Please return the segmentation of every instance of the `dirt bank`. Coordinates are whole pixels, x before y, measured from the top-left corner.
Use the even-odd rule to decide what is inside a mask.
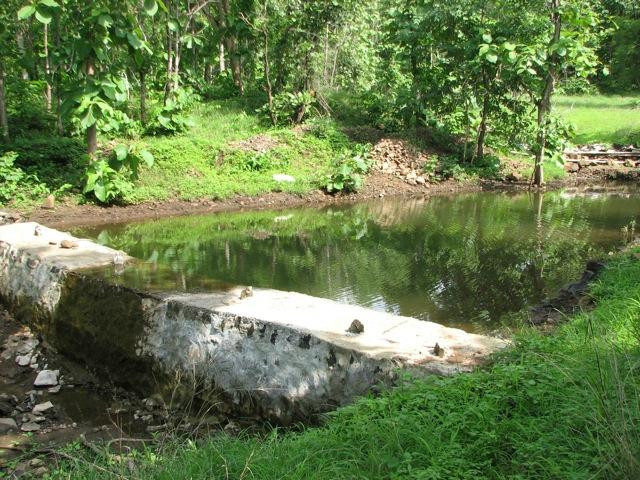
[[[93,204],[78,205],[74,204],[59,204],[53,209],[39,208],[23,216],[23,220],[34,221],[53,228],[62,229],[77,226],[98,225],[108,223],[119,223],[174,216],[244,210],[276,209],[342,203],[349,203],[369,199],[396,196],[420,196],[443,195],[472,192],[484,190],[528,190],[530,186],[527,181],[514,174],[506,174],[504,180],[496,181],[477,180],[464,182],[450,180],[438,183],[412,184],[396,176],[377,171],[368,176],[365,186],[359,193],[330,195],[319,189],[302,195],[279,192],[273,192],[257,196],[236,196],[222,200],[197,199],[192,201],[178,200],[171,200],[122,206],[101,206]],[[594,167],[570,174],[563,180],[549,182],[545,188],[552,189],[600,184],[617,179],[622,180],[637,179],[637,169],[603,168]]]

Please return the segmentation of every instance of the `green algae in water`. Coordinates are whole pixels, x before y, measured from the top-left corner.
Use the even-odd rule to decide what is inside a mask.
[[[73,232],[124,251],[141,260],[114,279],[119,283],[142,290],[202,292],[226,289],[235,284],[294,291],[460,327],[470,331],[487,332],[499,326],[504,318],[555,294],[562,286],[578,279],[588,259],[602,258],[629,238],[635,221],[640,220],[640,196],[633,194],[606,194],[574,195],[558,192],[539,194],[485,193],[444,197],[380,200],[349,205],[299,209],[202,215],[77,230]],[[111,277],[111,269],[101,273]]]

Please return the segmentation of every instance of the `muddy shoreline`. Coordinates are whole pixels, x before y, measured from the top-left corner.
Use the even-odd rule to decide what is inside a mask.
[[[82,226],[90,226],[121,223],[195,214],[304,207],[317,207],[326,205],[347,204],[365,200],[389,197],[425,197],[487,191],[530,191],[531,187],[527,181],[478,181],[462,182],[451,180],[435,184],[413,185],[394,177],[376,172],[368,177],[364,188],[359,193],[331,195],[321,190],[316,190],[302,195],[280,192],[272,192],[256,196],[245,196],[239,195],[223,200],[209,199],[201,199],[190,201],[174,199],[163,201],[121,206],[102,206],[94,204],[77,205],[73,204],[59,204],[53,209],[38,208],[33,211],[22,215],[23,220],[36,222],[52,228],[61,229]],[[584,169],[579,173],[569,174],[566,179],[548,182],[542,191],[576,187],[577,188],[607,185],[617,181],[627,182],[638,179],[637,169],[620,169],[592,168]]]

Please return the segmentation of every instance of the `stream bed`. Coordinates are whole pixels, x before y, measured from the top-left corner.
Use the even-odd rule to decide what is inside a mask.
[[[111,269],[98,273],[126,286],[152,291],[205,292],[243,285],[292,291],[458,327],[471,332],[488,333],[514,321],[514,315],[556,293],[564,285],[579,278],[587,260],[604,257],[633,238],[640,215],[640,194],[628,190],[620,191],[521,193],[490,192],[425,198],[391,198],[352,204],[273,211],[253,211],[191,216],[78,229],[71,232],[128,253],[139,260],[118,274]]]

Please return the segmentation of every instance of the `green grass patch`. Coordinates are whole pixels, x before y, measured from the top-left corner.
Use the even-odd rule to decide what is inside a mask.
[[[549,335],[526,327],[515,336],[513,347],[496,356],[492,365],[467,375],[410,381],[377,397],[360,398],[357,402],[330,415],[324,426],[295,432],[275,430],[265,435],[232,437],[222,434],[198,442],[177,439],[160,449],[148,449],[134,455],[138,465],[135,475],[103,457],[96,460],[103,467],[130,478],[159,479],[231,478],[288,479],[388,479],[547,479],[640,478],[640,280],[640,261],[631,253],[614,258],[591,291],[598,305],[594,310],[576,315]],[[62,478],[90,479],[110,477],[83,460],[65,463],[55,474]]]
[[[303,132],[295,132],[287,128],[270,128],[264,125],[257,116],[246,112],[241,103],[232,101],[202,103],[197,105],[191,115],[194,126],[185,133],[176,136],[152,137],[142,139],[157,160],[154,167],[143,172],[134,190],[125,200],[130,203],[177,198],[187,200],[202,198],[222,199],[237,194],[255,195],[271,191],[285,191],[295,193],[304,193],[317,188],[328,171],[331,161],[339,152],[341,148],[317,136]],[[263,151],[256,151],[236,144],[261,134],[271,139],[273,144]],[[291,175],[297,180],[292,183],[274,181],[272,176],[276,173]]]
[[[576,144],[604,143],[611,144],[633,144],[640,145],[640,95],[634,96],[614,96],[598,95],[564,96],[555,96],[554,105],[556,112],[576,127],[576,134],[573,140]]]

